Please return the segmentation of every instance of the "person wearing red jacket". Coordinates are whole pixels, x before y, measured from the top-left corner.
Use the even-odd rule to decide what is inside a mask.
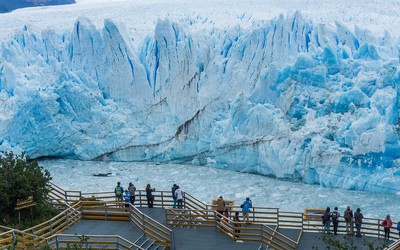
[[[382,220],[384,221],[380,224],[384,227],[385,239],[389,240],[390,238],[390,228],[392,227],[393,223],[391,220],[390,215],[387,215],[385,220]]]

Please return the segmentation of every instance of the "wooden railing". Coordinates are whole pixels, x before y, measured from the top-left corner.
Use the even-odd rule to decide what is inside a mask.
[[[387,250],[399,250],[400,248],[400,240],[397,240],[391,244],[386,248],[384,249]]]
[[[249,212],[251,224],[261,226],[243,227],[236,227],[244,224],[240,222],[233,223],[230,218],[218,217],[215,211],[211,210],[211,206],[206,204],[186,192],[184,196],[184,209],[169,209],[173,204],[172,196],[170,191],[154,191],[154,207],[166,207],[167,221],[168,226],[191,227],[216,227],[230,238],[246,241],[257,241],[273,248],[283,247],[290,249],[298,243],[303,232],[319,232],[323,230],[322,220],[315,218],[311,220],[304,217],[303,213],[282,211],[277,208],[255,207],[251,208]],[[173,236],[171,230],[141,212],[136,206],[147,206],[146,190],[136,190],[136,197],[135,206],[126,207],[124,202],[117,202],[113,192],[85,193],[78,191],[66,191],[56,185],[51,184],[52,191],[49,197],[58,204],[63,204],[67,209],[51,220],[24,231],[23,234],[37,236],[47,239],[62,232],[82,218],[81,211],[85,211],[85,219],[120,220],[128,220],[135,224],[143,233],[163,245],[173,249]],[[383,236],[383,230],[380,219],[363,218],[362,234],[379,238]],[[300,233],[297,240],[292,240],[278,233],[279,228],[299,229]],[[7,231],[0,234],[0,245],[5,243],[12,244],[13,240],[18,233],[14,231]],[[341,217],[338,229],[338,233],[345,233],[345,223]],[[390,238],[394,239],[398,237],[395,230],[391,230]],[[241,207],[234,207],[231,213],[237,211],[241,214]]]
[[[215,227],[225,235],[233,240],[239,240],[247,242],[259,242],[267,246],[277,249],[295,249],[299,241],[299,239],[295,241],[278,232],[277,229],[272,228],[262,223],[257,223],[250,226],[243,222],[236,222],[231,220],[231,219],[219,214],[213,210],[175,209],[166,209],[167,219],[167,225],[173,227]]]
[[[16,229],[9,228],[2,226],[0,226],[3,229],[8,230],[0,234],[0,249],[28,249],[40,247],[43,247],[47,245],[47,239],[39,236],[30,234]]]
[[[81,202],[77,202],[76,204],[65,210],[56,216],[49,220],[45,222],[30,228],[23,231],[29,233],[33,235],[40,236],[46,238],[50,237],[53,235],[58,234],[64,231],[68,228],[76,224],[80,220],[81,216],[81,211],[80,213],[81,206]]]
[[[117,235],[84,235],[80,236],[68,234],[59,234],[52,237],[49,242],[49,246],[52,248],[61,249],[77,249],[124,249],[145,250],[137,245],[129,241],[124,238]]]
[[[81,191],[67,191],[58,186],[53,183],[49,183],[50,190],[49,197],[51,204],[56,205],[54,206],[68,207],[72,204],[74,204],[78,201],[80,201],[82,196]]]
[[[75,224],[80,219],[81,215],[80,210],[81,202],[76,203],[76,204],[65,210],[53,218],[47,221],[35,226],[22,231],[14,229],[0,234],[0,247],[6,246],[10,246],[16,243],[17,249],[29,249],[33,247],[38,247],[46,245],[47,238],[64,231],[68,228]]]
[[[130,221],[140,229],[143,233],[143,234],[148,236],[160,244],[168,248],[172,247],[174,243],[173,240],[172,230],[170,229],[143,213],[137,208],[130,204],[129,211],[129,215]]]

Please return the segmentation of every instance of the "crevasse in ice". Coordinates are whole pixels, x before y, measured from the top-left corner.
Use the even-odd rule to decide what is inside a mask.
[[[305,20],[299,12],[292,16],[282,16],[251,29],[238,26],[227,30],[211,29],[207,32],[195,32],[185,25],[167,20],[158,20],[153,34],[144,39],[139,48],[135,47],[124,27],[107,19],[100,30],[87,19],[78,19],[70,33],[58,33],[52,30],[34,31],[27,26],[11,39],[0,43],[0,150],[24,150],[32,157],[59,157],[88,160],[143,161],[187,163],[261,174],[279,178],[300,180],[325,186],[393,193],[400,191],[399,110],[400,71],[399,64],[399,42],[391,38],[387,31],[383,37],[377,37],[367,31],[356,28],[353,32],[338,22],[334,28]]]

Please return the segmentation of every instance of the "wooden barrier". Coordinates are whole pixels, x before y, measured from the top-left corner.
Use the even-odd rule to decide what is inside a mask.
[[[184,209],[171,209],[173,202],[171,191],[154,191],[154,207],[166,207],[167,225],[178,227],[216,227],[228,237],[234,239],[239,236],[241,240],[259,242],[272,248],[283,249],[292,249],[294,244],[299,242],[302,232],[320,232],[323,227],[321,218],[310,210],[306,213],[281,211],[277,208],[254,207],[249,211],[252,227],[237,227],[244,222],[234,223],[229,218],[221,217],[211,210],[210,206],[187,193],[184,194]],[[88,193],[83,193],[79,191],[66,191],[53,184],[51,184],[52,192],[48,195],[52,200],[56,200],[58,205],[63,204],[66,210],[51,220],[24,231],[29,237],[38,236],[46,239],[60,233],[67,228],[82,218],[88,219],[111,220],[129,220],[145,234],[166,247],[172,247],[172,231],[146,215],[130,204],[127,209],[124,202],[116,202],[114,192]],[[383,230],[380,219],[364,218],[361,230],[364,235],[376,237],[383,237]],[[299,239],[294,241],[276,232],[278,228],[300,229]],[[0,246],[13,243],[16,233],[15,231],[6,231],[0,234]],[[147,206],[146,190],[137,190],[135,206]],[[343,217],[339,217],[338,233],[345,233],[345,224]],[[394,239],[398,238],[396,230],[391,230],[390,238]],[[236,211],[242,212],[240,207],[233,207],[232,214]],[[25,244],[29,244],[28,237]],[[234,231],[241,230],[240,234]]]
[[[137,226],[143,233],[151,238],[160,244],[170,249],[173,244],[172,239],[172,230],[170,229],[143,213],[138,209],[132,205],[130,205],[129,210],[129,217],[133,224]]]
[[[52,248],[63,249],[73,248],[75,246],[79,247],[79,249],[83,248],[88,249],[126,249],[145,250],[137,245],[117,235],[85,235],[81,236],[68,234],[58,234],[53,237],[49,242],[49,246]]]

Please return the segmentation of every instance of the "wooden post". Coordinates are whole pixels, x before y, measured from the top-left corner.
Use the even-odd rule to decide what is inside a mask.
[[[21,221],[20,210],[19,208],[18,212],[19,226],[21,226]]]
[[[21,225],[21,219],[20,210],[26,208],[30,208],[31,212],[31,225],[33,220],[33,216],[32,207],[37,204],[34,202],[33,201],[33,196],[29,196],[28,199],[24,200],[17,199],[16,208],[15,206],[15,211],[19,211],[18,212],[19,225]]]

